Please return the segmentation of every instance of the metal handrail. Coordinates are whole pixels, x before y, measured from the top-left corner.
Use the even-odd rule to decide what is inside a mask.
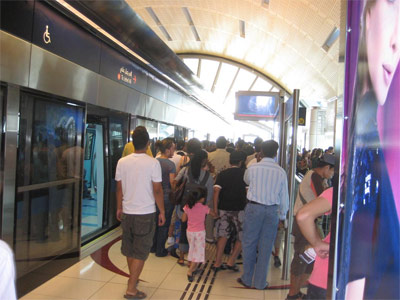
[[[68,179],[62,180],[47,182],[46,183],[34,184],[26,186],[19,187],[17,188],[17,192],[20,193],[35,190],[52,187],[55,186],[63,185],[73,183],[78,183],[80,180],[80,178],[72,178]]]

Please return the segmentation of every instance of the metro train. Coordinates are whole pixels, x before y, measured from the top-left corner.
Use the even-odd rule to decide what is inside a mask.
[[[19,292],[24,294],[61,271],[78,261],[82,245],[117,226],[114,172],[124,146],[130,139],[130,132],[138,125],[145,126],[153,140],[168,137],[187,139],[193,113],[209,118],[218,118],[164,77],[131,56],[118,46],[102,38],[46,1],[2,1],[0,41],[1,52],[0,87],[0,114],[2,121],[0,166],[1,170],[1,221],[0,228],[1,238],[13,247],[16,260]],[[10,19],[6,13],[11,11],[14,18]]]

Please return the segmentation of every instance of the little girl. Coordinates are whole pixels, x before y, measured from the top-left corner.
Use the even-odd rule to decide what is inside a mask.
[[[205,239],[206,235],[205,230],[205,219],[207,214],[214,216],[214,212],[210,210],[209,206],[204,205],[205,200],[207,197],[207,189],[200,186],[187,194],[187,204],[183,207],[184,212],[182,216],[182,222],[188,221],[187,226],[187,239],[189,243],[189,250],[188,259],[191,263],[187,275],[189,282],[194,281],[194,274],[199,264],[205,262]]]

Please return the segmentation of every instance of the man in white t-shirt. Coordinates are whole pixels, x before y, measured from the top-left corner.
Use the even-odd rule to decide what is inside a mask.
[[[15,281],[15,271],[14,256],[12,251],[8,245],[4,241],[0,240],[0,299],[14,300],[18,298],[16,296]]]
[[[165,214],[162,185],[162,176],[160,163],[155,159],[146,154],[146,150],[149,144],[149,135],[145,127],[137,126],[132,135],[132,142],[135,149],[134,153],[120,159],[117,164],[116,173],[117,191],[116,195],[117,201],[117,219],[121,221],[121,225],[123,230],[121,251],[127,258],[130,275],[127,290],[124,297],[128,299],[142,299],[146,297],[146,294],[136,289],[136,285],[144,265],[145,260],[147,259],[152,245],[156,226],[156,203],[159,210],[158,224],[161,226],[165,223]]]

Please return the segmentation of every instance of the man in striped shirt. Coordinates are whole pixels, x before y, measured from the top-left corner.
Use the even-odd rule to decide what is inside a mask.
[[[264,289],[269,285],[266,281],[270,256],[275,238],[279,221],[285,220],[288,209],[289,202],[287,178],[284,170],[272,159],[276,157],[279,146],[277,142],[270,140],[262,143],[261,148],[263,158],[259,163],[251,165],[246,171],[244,177],[245,183],[249,185],[247,195],[248,203],[245,209],[242,246],[243,250],[243,274],[237,281],[248,288],[253,286],[257,289]]]

